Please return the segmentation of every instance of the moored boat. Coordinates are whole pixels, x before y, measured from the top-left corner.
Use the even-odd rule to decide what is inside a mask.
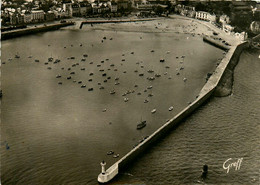
[[[146,120],[142,121],[138,124],[137,125],[137,129],[141,129],[145,127],[146,125],[146,121],[144,121]]]

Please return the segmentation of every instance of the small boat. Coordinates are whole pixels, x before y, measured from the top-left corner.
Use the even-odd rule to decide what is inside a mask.
[[[106,108],[102,110],[102,112],[106,112],[108,110]]]
[[[107,151],[107,155],[111,155],[115,153],[111,150],[108,152]]]
[[[146,71],[149,73],[153,73],[155,71],[151,70]]]
[[[148,79],[151,81],[155,79],[154,77],[149,77]]]
[[[148,87],[146,88],[148,89],[152,89],[152,85]]]
[[[169,111],[172,111],[173,110],[173,106],[171,106],[170,108],[169,106]]]
[[[153,96],[152,92],[151,94],[148,94],[148,97],[152,97]]]
[[[124,102],[127,102],[129,99],[128,98],[124,98]]]
[[[161,64],[162,63],[165,62],[165,59],[160,59]]]
[[[118,158],[119,156],[119,154],[115,154],[114,153],[113,158]]]
[[[156,111],[156,109],[153,109],[151,112],[153,115]]]
[[[142,121],[138,124],[137,125],[137,129],[141,129],[145,127],[146,125],[146,121],[144,121],[146,120]]]
[[[85,85],[81,85],[81,88],[85,88],[87,86]]]
[[[127,94],[128,93],[123,93],[122,96],[126,96]]]
[[[113,91],[110,91],[110,94],[115,94],[115,90],[111,90]]]

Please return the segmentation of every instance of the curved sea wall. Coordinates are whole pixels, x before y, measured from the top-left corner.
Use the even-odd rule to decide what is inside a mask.
[[[18,30],[14,30],[6,32],[1,33],[1,39],[3,40],[10,39],[12,38],[35,33],[48,31],[52,30],[56,30],[62,27],[64,27],[69,26],[75,24],[72,22],[68,22],[64,23],[61,23],[49,25],[36,27],[22,29]]]
[[[243,49],[247,48],[250,43],[246,42],[236,46],[232,46],[220,63],[214,72],[210,77],[200,92],[198,97],[189,105],[185,108],[178,114],[159,128],[151,135],[143,141],[137,146],[124,156],[107,170],[102,174],[101,172],[98,177],[98,181],[101,183],[105,183],[113,179],[121,170],[125,168],[140,154],[145,152],[147,148],[148,148],[160,138],[164,136],[167,133],[180,124],[182,120],[186,118],[202,104],[213,94],[225,94],[230,91],[225,90],[230,86],[229,77],[234,75],[230,75],[230,74],[239,60],[239,57]]]
[[[231,58],[223,58],[222,62],[220,63],[227,63],[227,66],[226,66],[222,76],[221,77],[219,82],[214,93],[215,96],[222,97],[226,96],[231,95],[233,87],[234,76],[233,78],[234,70],[235,68],[238,63],[241,52],[246,48],[249,47],[249,43],[248,42],[244,42],[236,47]]]
[[[232,46],[228,52],[209,79],[200,92],[198,98],[173,118],[167,122],[141,143],[133,149],[113,165],[103,174],[99,174],[98,179],[99,182],[104,183],[109,181],[117,175],[119,171],[127,167],[127,165],[135,159],[140,154],[145,152],[148,147],[149,147],[161,137],[163,136],[181,123],[181,121],[191,114],[191,113],[208,99],[212,94],[212,93],[217,94],[225,94],[231,91],[227,91],[228,87],[230,88],[230,84],[232,84],[228,78],[234,75],[232,71],[238,62],[240,54],[241,54],[242,50],[248,47],[249,43],[245,42],[237,46]],[[232,73],[232,75],[229,74]]]

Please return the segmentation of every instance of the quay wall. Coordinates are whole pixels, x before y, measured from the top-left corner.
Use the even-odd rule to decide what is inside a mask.
[[[56,30],[62,27],[64,27],[69,26],[75,24],[72,22],[67,22],[65,23],[61,23],[49,25],[36,27],[28,28],[23,29],[15,30],[4,32],[1,33],[1,39],[3,40],[10,39],[12,38],[21,36],[31,34],[42,32],[53,30]]]
[[[201,105],[207,100],[208,100],[211,95],[215,94],[215,92],[218,88],[223,86],[223,82],[231,75],[226,75],[229,71],[234,69],[235,65],[238,63],[240,55],[243,49],[247,48],[249,45],[248,41],[235,46],[231,46],[225,57],[222,60],[204,86],[195,100],[174,117],[158,129],[151,135],[119,160],[115,163],[107,170],[105,174],[99,174],[98,181],[102,183],[107,182],[113,179],[121,170],[125,168],[133,161],[137,158],[137,156],[143,153],[157,141],[164,136],[174,128],[175,128],[186,118]]]
[[[133,19],[117,20],[90,20],[81,22],[80,29],[81,29],[84,24],[97,24],[112,23],[120,23],[133,22],[144,21],[148,21],[157,20],[153,18],[149,18],[151,19]]]
[[[219,79],[219,83],[217,85],[216,90],[214,93],[215,96],[222,97],[228,96],[232,94],[233,85],[234,77],[234,70],[236,66],[238,63],[240,55],[244,49],[249,47],[249,42],[244,42],[236,47],[232,54],[231,58],[227,57],[228,58],[224,57],[221,63],[225,63],[227,64],[224,68],[223,73],[220,77]]]
[[[208,37],[204,36],[203,39],[204,42],[208,42],[208,43],[212,44],[212,45],[224,50],[228,50],[231,48],[221,43],[220,42]]]

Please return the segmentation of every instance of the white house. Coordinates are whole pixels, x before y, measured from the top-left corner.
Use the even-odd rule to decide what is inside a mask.
[[[44,19],[44,11],[42,10],[32,10],[31,12],[32,20],[33,22],[37,22],[45,20]]]
[[[196,12],[195,18],[198,19],[207,21],[214,22],[216,21],[216,15],[211,15],[210,13],[201,11],[197,11],[199,12]]]

